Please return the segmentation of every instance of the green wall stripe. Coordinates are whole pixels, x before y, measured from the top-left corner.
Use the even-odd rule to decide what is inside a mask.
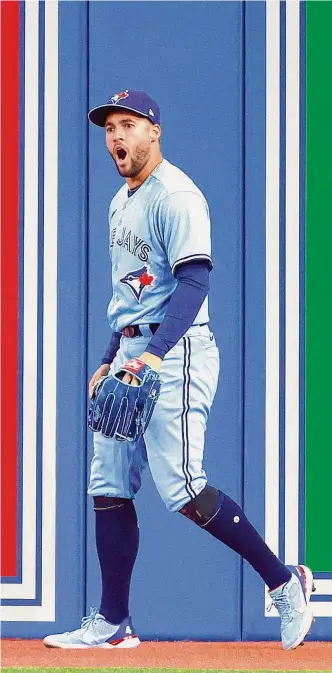
[[[306,200],[306,437],[306,563],[316,571],[332,571],[332,524],[331,520],[332,504],[332,2],[311,1],[306,3],[307,46],[306,63],[307,113]]]

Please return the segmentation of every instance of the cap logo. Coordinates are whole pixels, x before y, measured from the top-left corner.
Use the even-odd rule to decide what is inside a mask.
[[[130,91],[126,90],[123,92],[117,93],[112,96],[109,101],[112,104],[117,104],[119,100],[125,99],[125,98],[129,97],[129,92]]]
[[[149,115],[154,117],[155,116],[153,111],[150,107],[149,111]]]

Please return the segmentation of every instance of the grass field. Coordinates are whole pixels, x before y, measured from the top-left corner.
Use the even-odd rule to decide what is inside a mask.
[[[20,667],[5,667],[1,669],[2,673],[250,673],[250,669],[189,669],[155,668],[121,668],[117,667],[111,668],[60,668]],[[256,673],[292,673],[292,669],[284,670],[280,670],[276,672],[269,669],[261,669],[253,671]],[[307,673],[323,673],[319,670],[315,671],[311,670]],[[332,673],[332,669],[331,671],[324,671],[324,673]]]

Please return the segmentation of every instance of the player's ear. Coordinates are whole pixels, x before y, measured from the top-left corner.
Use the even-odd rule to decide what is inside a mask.
[[[155,142],[155,141],[160,139],[161,135],[161,127],[157,124],[153,124],[150,129],[150,136],[152,141]]]

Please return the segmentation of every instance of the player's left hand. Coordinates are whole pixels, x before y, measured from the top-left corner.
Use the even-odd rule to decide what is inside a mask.
[[[150,366],[154,371],[159,371],[162,363],[162,359],[155,355],[148,352],[144,352],[138,359],[141,360]],[[139,380],[133,375],[127,372],[123,378],[123,382],[128,383],[134,386],[139,386]]]

